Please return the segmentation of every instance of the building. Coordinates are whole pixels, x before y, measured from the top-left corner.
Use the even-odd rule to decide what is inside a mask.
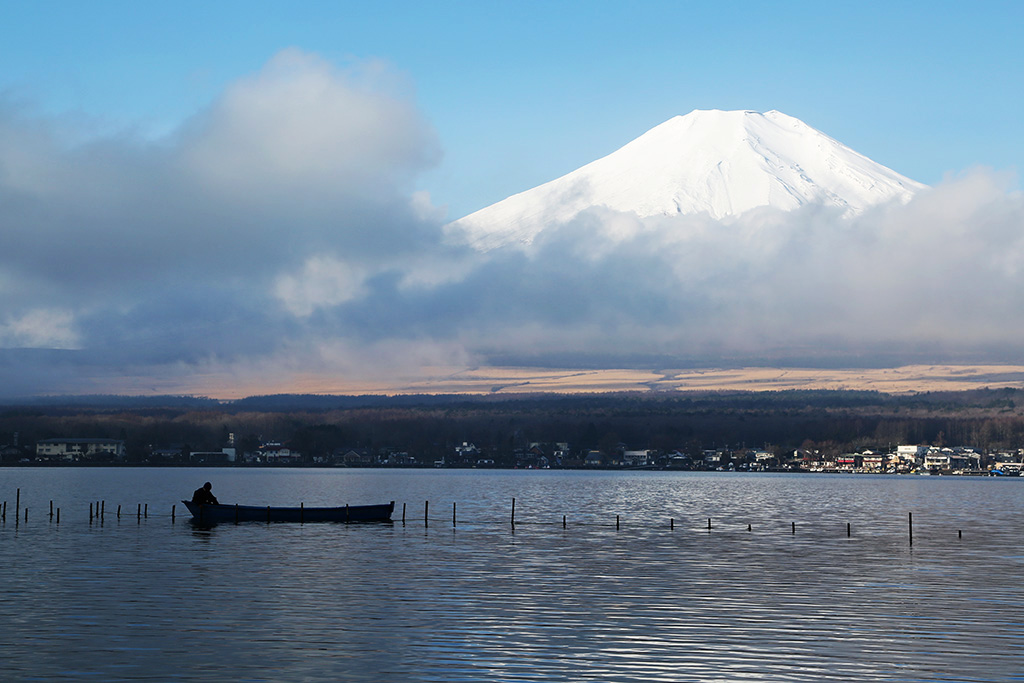
[[[947,471],[967,469],[971,466],[971,458],[966,454],[947,448],[942,449],[932,448],[925,455],[923,465],[925,469],[935,471]]]
[[[232,448],[225,448],[220,451],[191,451],[189,454],[189,462],[195,464],[225,464],[235,462],[235,450]]]
[[[703,450],[703,460],[706,466],[717,466],[722,460],[723,452],[719,449],[717,450]]]
[[[915,461],[920,462],[929,449],[929,446],[923,445],[898,445],[896,455],[902,460]]]
[[[16,462],[25,458],[25,453],[20,448],[15,445],[4,445],[0,447],[0,462]]]
[[[622,459],[623,463],[627,466],[634,467],[641,467],[651,465],[653,453],[648,450],[627,450],[623,452]]]
[[[886,463],[885,455],[877,451],[866,450],[861,455],[861,467],[863,471],[876,473],[884,471]]]
[[[1022,463],[1016,459],[997,459],[993,466],[991,471],[996,474],[1019,476],[1022,470]]]
[[[371,449],[367,448],[350,448],[346,449],[340,449],[334,453],[334,461],[348,466],[371,466],[378,463]]]
[[[184,449],[183,445],[178,444],[176,445],[165,446],[153,449],[150,454],[150,459],[154,461],[163,461],[178,462],[182,460],[184,456]]]
[[[897,472],[908,472],[916,469],[923,464],[925,455],[926,455],[930,447],[921,445],[899,445],[895,454],[891,460],[891,469]]]
[[[123,460],[125,456],[124,441],[111,439],[97,438],[55,438],[42,440],[36,443],[36,456],[44,459],[73,461],[84,460]]]
[[[302,458],[300,453],[278,442],[269,442],[261,445],[256,452],[255,457],[255,462],[274,463],[280,464],[297,462]]]
[[[834,466],[837,471],[851,472],[860,466],[861,463],[859,454],[851,453],[845,453],[839,455],[836,457]]]

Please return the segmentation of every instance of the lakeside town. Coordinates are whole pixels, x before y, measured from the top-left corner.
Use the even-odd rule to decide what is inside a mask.
[[[0,446],[0,462],[4,465],[48,465],[52,466],[107,465],[390,467],[556,469],[641,469],[752,472],[776,471],[869,474],[915,474],[1020,476],[1024,464],[1024,449],[987,451],[973,448],[910,444],[884,450],[867,449],[860,452],[830,452],[809,448],[796,449],[731,447],[672,449],[632,449],[621,441],[598,449],[575,449],[567,442],[532,442],[510,449],[479,445],[466,441],[433,449],[433,453],[416,453],[391,447],[345,447],[315,453],[303,452],[286,443],[265,441],[250,449],[237,448],[233,434],[227,434],[226,444],[220,450],[195,450],[182,443],[153,447],[140,456],[129,457],[124,440],[101,438],[48,438],[26,447],[15,443]]]

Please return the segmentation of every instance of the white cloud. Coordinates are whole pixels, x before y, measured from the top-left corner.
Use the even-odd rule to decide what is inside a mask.
[[[0,348],[65,349],[76,349],[80,343],[80,338],[75,326],[75,317],[71,312],[60,310],[37,309],[29,311],[18,317],[9,317],[0,324]]]
[[[394,95],[396,77],[381,63],[369,62],[345,73],[319,57],[291,48],[276,55],[259,74],[233,84],[214,105],[183,132],[182,156],[188,172],[227,192],[248,194],[249,201],[262,202],[266,192],[273,197],[283,194],[327,191],[347,195],[386,190],[391,184],[408,182],[414,173],[436,162],[437,149],[431,132],[409,101]]]
[[[326,256],[315,256],[307,260],[299,273],[285,273],[278,276],[274,290],[276,296],[293,315],[300,316],[308,316],[318,308],[333,307],[359,297],[365,294],[363,284],[366,274],[361,268]]]
[[[26,393],[33,386],[52,391],[74,390],[72,376],[99,378],[127,373],[176,376],[188,368],[202,374],[211,362],[246,365],[247,359],[275,358],[284,339],[294,334],[332,337],[339,320],[295,321],[352,302],[364,293],[364,279],[436,243],[440,220],[425,194],[412,194],[416,174],[437,160],[438,146],[431,128],[418,111],[402,75],[379,62],[356,63],[340,68],[296,49],[278,54],[262,71],[229,87],[213,104],[163,141],[142,140],[127,134],[88,139],[66,134],[63,126],[0,101],[0,309],[10,316],[3,326],[3,344],[82,349],[53,364],[51,356],[33,355],[41,364],[0,358],[0,379]],[[76,311],[73,329],[51,313],[48,327],[34,311]]]

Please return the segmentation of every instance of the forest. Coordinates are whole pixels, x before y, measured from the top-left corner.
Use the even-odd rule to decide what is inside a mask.
[[[622,448],[693,453],[715,448],[767,450],[779,454],[799,448],[813,448],[827,455],[869,449],[888,451],[900,444],[971,447],[983,452],[1024,448],[1024,416],[1019,389],[983,389],[963,392],[892,395],[874,392],[824,391],[665,393],[492,396],[345,396],[279,395],[224,401],[186,397],[102,397],[51,398],[0,407],[0,445],[5,465],[31,461],[36,440],[59,438],[115,438],[125,443],[125,463],[149,463],[155,450],[177,448],[187,452],[220,450],[231,442],[239,452],[252,451],[269,442],[285,444],[309,463],[343,449],[398,450],[418,456],[421,463],[442,456],[463,442],[473,443],[500,463],[509,462],[512,454],[535,443],[567,443],[574,453]]]

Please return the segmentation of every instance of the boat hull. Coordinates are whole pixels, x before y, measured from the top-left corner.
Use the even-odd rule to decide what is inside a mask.
[[[333,507],[289,507],[255,506],[224,504],[200,504],[182,500],[196,522],[209,523],[238,522],[343,522],[389,522],[394,509],[394,500],[387,504]]]

